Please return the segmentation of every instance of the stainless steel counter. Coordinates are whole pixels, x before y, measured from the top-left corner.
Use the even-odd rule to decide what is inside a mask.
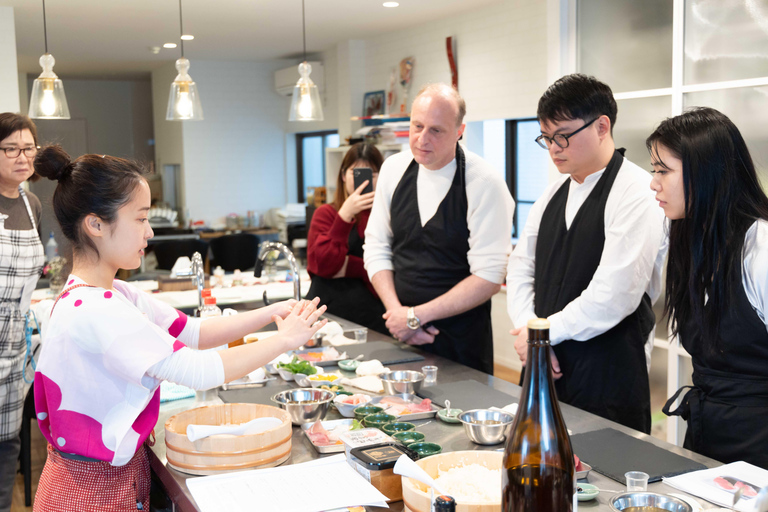
[[[199,511],[186,485],[187,478],[198,478],[166,467],[166,459],[164,437],[164,425],[167,419],[178,413],[195,407],[194,398],[161,404],[160,415],[156,429],[156,441],[150,457],[152,469],[164,486],[168,496],[175,503],[177,511]],[[675,453],[688,457],[709,467],[718,466],[718,462],[567,405],[561,405],[568,428],[575,433],[582,433],[609,427],[616,429]],[[417,370],[428,363],[439,366],[437,383],[442,383],[473,379],[518,398],[522,389],[518,386],[443,358],[422,352],[426,359],[418,362],[389,366],[393,368]],[[441,444],[444,452],[464,450],[499,450],[504,445],[482,446],[472,443],[465,435],[461,424],[450,424],[435,419],[414,421],[418,430],[424,433],[429,440]],[[314,449],[298,427],[294,427],[292,439],[292,454],[286,464],[300,463],[321,457]],[[608,501],[614,493],[601,493],[596,500],[579,503],[579,510],[610,511]],[[622,485],[597,473],[592,470],[588,481],[602,489],[623,490]],[[648,485],[650,491],[662,493],[679,492],[660,482]],[[368,341],[384,340],[397,343],[392,339],[369,330]],[[401,501],[390,504],[389,510],[397,512],[404,510]],[[333,409],[325,419],[337,419],[342,417]],[[285,384],[279,377],[276,381],[268,381],[267,386],[275,386]],[[383,511],[388,509],[369,508],[374,511]]]

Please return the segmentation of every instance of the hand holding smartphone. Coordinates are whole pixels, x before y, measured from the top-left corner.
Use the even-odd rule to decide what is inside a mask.
[[[365,167],[360,168],[353,168],[354,184],[355,189],[359,188],[367,179],[368,183],[364,189],[362,190],[362,194],[373,192],[373,173],[371,168]]]

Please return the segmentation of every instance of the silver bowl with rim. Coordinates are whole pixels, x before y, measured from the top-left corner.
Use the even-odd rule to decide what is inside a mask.
[[[610,499],[609,503],[611,510],[615,512],[641,510],[644,512],[692,512],[692,507],[687,503],[675,497],[651,492],[637,492],[633,491],[615,495]]]
[[[501,410],[483,409],[474,409],[459,414],[458,419],[463,424],[466,435],[472,442],[483,445],[494,445],[504,442],[511,428],[515,416]]]
[[[395,371],[385,372],[378,375],[382,383],[386,395],[405,394],[416,394],[421,388],[426,375],[422,372],[407,370],[399,370]]]
[[[271,400],[287,411],[294,425],[301,425],[306,423],[324,419],[329,409],[335,393],[317,388],[299,388],[282,391],[271,397]]]

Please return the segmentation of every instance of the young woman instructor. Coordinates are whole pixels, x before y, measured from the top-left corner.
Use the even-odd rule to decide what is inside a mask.
[[[192,319],[122,281],[114,280],[116,270],[138,268],[147,240],[154,235],[146,217],[150,206],[150,189],[139,168],[130,161],[107,156],[85,155],[72,162],[59,146],[42,149],[35,162],[37,173],[59,182],[53,197],[54,210],[63,232],[73,245],[73,271],[53,308],[35,379],[35,403],[39,428],[48,441],[48,456],[33,505],[36,511],[112,511],[149,510],[149,465],[145,444],[159,417],[159,385],[164,379],[198,389],[209,389],[247,374],[283,352],[303,344],[325,323],[316,321],[326,307],[317,308],[317,301],[288,301],[235,316],[200,321]],[[222,345],[266,325],[274,319],[277,323],[279,334],[261,342],[215,352],[193,351]]]
[[[671,406],[686,387],[678,391],[664,407],[664,413],[682,416],[689,423],[683,446],[723,462],[743,460],[768,469],[768,430],[764,424],[768,415],[768,198],[762,190],[750,155],[740,132],[726,116],[711,108],[697,108],[663,121],[646,142],[651,155],[654,175],[651,187],[669,220],[669,255],[666,283],[665,313],[670,315],[673,329],[693,359],[693,383],[676,411],[670,412]]]

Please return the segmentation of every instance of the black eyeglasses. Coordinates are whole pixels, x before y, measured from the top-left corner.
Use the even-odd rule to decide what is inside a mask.
[[[4,151],[7,158],[17,158],[23,152],[26,157],[31,158],[35,156],[38,150],[37,145],[32,147],[22,148],[17,147],[5,148],[0,148],[0,150]]]
[[[553,142],[561,148],[564,149],[569,146],[569,139],[583,130],[599,119],[599,117],[590,121],[570,134],[557,134],[552,137],[548,137],[542,134],[534,140],[538,145],[544,149],[549,149],[549,148]]]

